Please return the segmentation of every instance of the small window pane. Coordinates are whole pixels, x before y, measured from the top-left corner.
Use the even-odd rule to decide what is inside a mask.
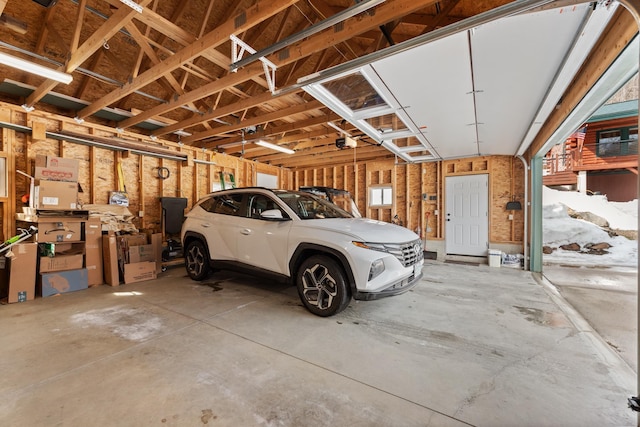
[[[383,186],[385,187],[374,187],[370,188],[370,193],[369,206],[391,206],[393,203],[393,192],[392,187]]]
[[[324,83],[323,86],[350,109],[356,111],[377,106],[386,104],[374,88],[369,83],[361,73],[356,73]]]
[[[373,117],[365,120],[368,123],[383,135],[388,132],[398,131],[402,131],[407,130],[407,127],[401,119],[395,114],[388,114],[383,116]]]
[[[372,189],[371,192],[371,205],[381,205],[382,203],[382,191],[379,191],[379,189]]]
[[[597,155],[601,157],[614,156],[620,155],[620,143],[622,135],[620,128],[615,130],[609,130],[600,132],[598,136],[597,147]]]
[[[604,131],[600,133],[599,143],[600,142],[606,143],[611,142],[619,142],[621,139],[621,134],[620,130],[616,130],[614,131]]]
[[[386,205],[391,204],[392,200],[392,189],[390,188],[384,188],[383,191],[383,198],[382,203]]]

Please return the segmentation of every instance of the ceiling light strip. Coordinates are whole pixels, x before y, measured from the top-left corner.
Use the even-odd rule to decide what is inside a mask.
[[[279,151],[286,154],[294,154],[295,152],[294,150],[274,144],[261,140],[257,140],[259,141],[255,141],[255,144],[260,146],[274,150]]]
[[[42,76],[43,77],[57,81],[61,83],[68,84],[72,82],[73,78],[71,74],[64,73],[23,59],[1,52],[0,53],[0,63],[8,66]]]

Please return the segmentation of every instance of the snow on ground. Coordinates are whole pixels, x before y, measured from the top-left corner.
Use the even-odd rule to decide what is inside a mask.
[[[545,254],[543,260],[547,263],[559,263],[571,265],[637,267],[638,253],[638,242],[621,236],[610,237],[608,233],[599,227],[587,221],[571,218],[567,212],[567,207],[579,212],[590,212],[608,220],[611,229],[626,230],[637,230],[637,221],[638,209],[637,200],[625,203],[613,202],[608,202],[605,196],[594,195],[590,196],[576,192],[555,190],[544,187],[543,194],[543,245],[558,248],[551,254]],[[595,255],[563,250],[558,247],[565,244],[577,243],[582,247],[589,243],[595,244],[603,242],[609,243],[612,247],[608,249],[609,254]]]

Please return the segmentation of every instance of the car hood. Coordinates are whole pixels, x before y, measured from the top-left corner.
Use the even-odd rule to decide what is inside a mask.
[[[385,222],[364,218],[329,218],[327,219],[320,219],[302,220],[304,227],[335,232],[339,232],[350,235],[356,240],[377,243],[404,243],[419,239],[419,236],[406,228]]]

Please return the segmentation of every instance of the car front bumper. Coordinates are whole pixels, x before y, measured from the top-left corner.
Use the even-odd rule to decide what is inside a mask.
[[[373,300],[404,293],[416,286],[423,276],[422,270],[417,276],[413,274],[403,279],[396,282],[390,286],[380,291],[374,292],[355,291],[353,297],[356,300]]]

